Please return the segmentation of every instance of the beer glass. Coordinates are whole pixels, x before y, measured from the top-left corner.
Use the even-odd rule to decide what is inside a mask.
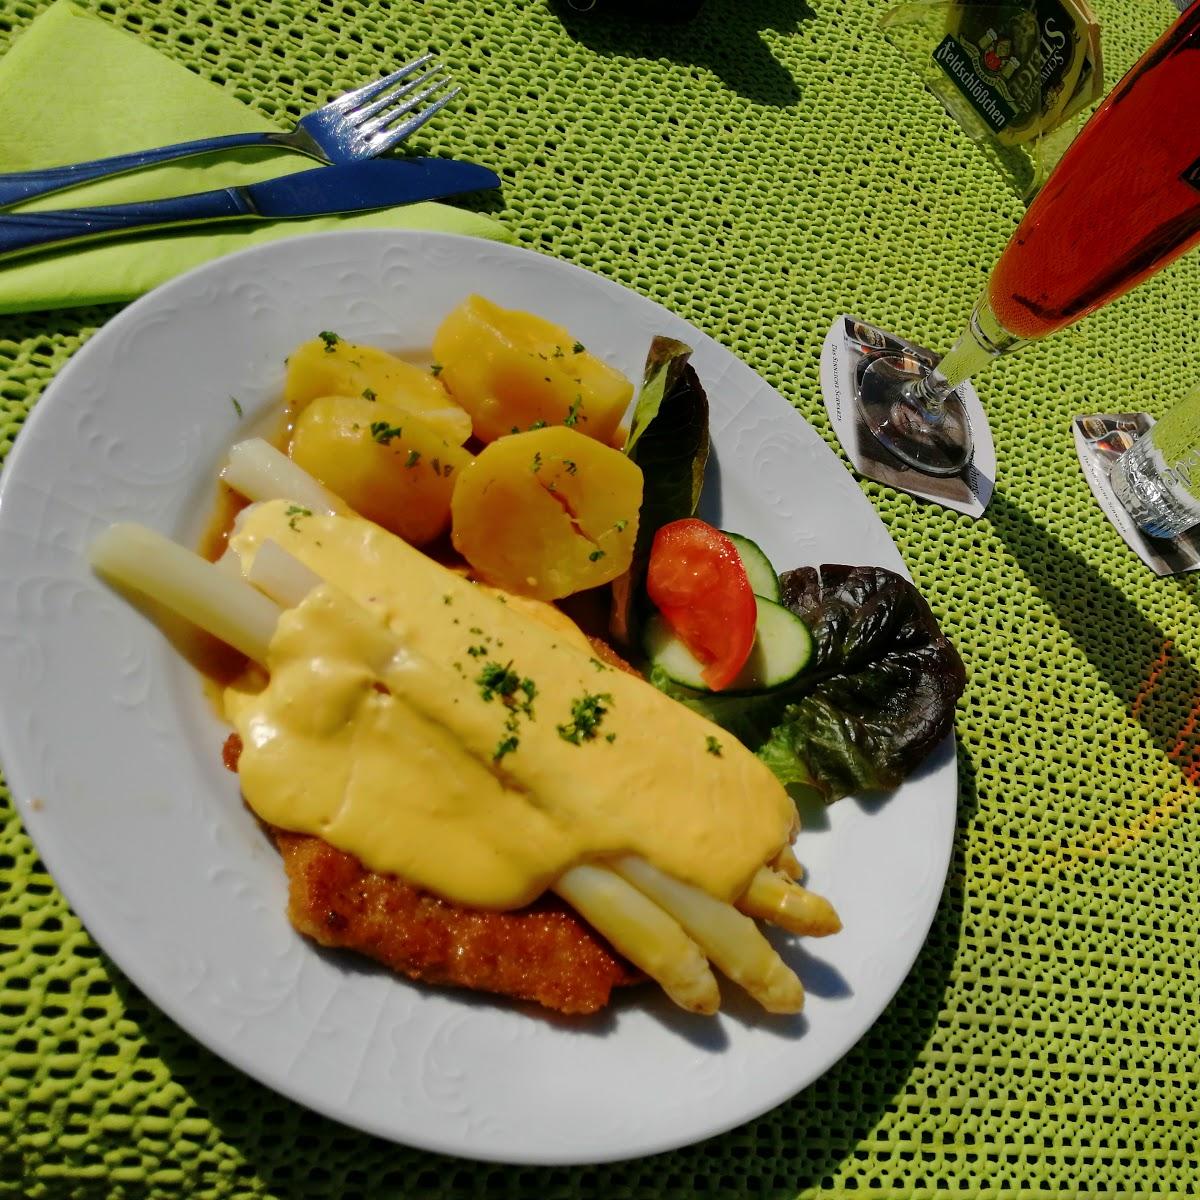
[[[1105,98],[1038,193],[997,263],[966,331],[932,370],[910,357],[876,356],[861,373],[856,394],[861,415],[874,436],[900,460],[931,475],[956,475],[971,458],[971,438],[963,404],[954,389],[993,358],[1065,327],[1126,292],[1200,240],[1200,0],[1196,0]]]
[[[1113,466],[1109,478],[1113,493],[1142,530],[1152,536],[1171,538],[1200,522],[1200,387],[1196,387],[1147,432],[1141,435]]]

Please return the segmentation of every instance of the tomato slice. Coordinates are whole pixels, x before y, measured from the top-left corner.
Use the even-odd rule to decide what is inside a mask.
[[[658,530],[652,544],[646,583],[648,594],[676,635],[702,665],[701,677],[715,692],[728,686],[743,668],[754,646],[758,604],[735,545],[723,533],[697,518],[688,518],[669,523]]]

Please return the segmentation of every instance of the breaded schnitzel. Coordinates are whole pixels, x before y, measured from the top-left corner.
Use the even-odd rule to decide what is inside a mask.
[[[410,978],[445,986],[460,986],[534,1002],[566,1014],[591,1014],[606,1006],[613,987],[637,982],[641,977],[565,904],[549,893],[527,908],[509,912],[473,910],[449,903],[392,876],[369,871],[355,858],[315,837],[266,826],[283,859],[289,882],[289,919],[297,930],[323,945],[359,952]],[[236,771],[241,745],[236,733],[226,740],[223,755],[226,767]]]

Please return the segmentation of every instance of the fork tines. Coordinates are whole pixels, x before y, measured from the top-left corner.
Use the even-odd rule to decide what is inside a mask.
[[[341,96],[333,103],[354,126],[356,135],[364,140],[373,153],[380,153],[392,147],[426,122],[461,92],[461,87],[455,87],[434,102],[399,125],[394,123],[418,107],[428,98],[451,82],[449,75],[432,78],[445,69],[442,63],[437,63],[398,88],[394,86],[409,77],[435,57],[429,53],[405,65],[387,76]]]

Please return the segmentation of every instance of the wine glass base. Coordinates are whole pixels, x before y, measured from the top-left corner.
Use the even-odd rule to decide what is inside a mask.
[[[856,398],[859,413],[869,431],[890,453],[913,469],[932,476],[951,476],[961,473],[971,459],[973,447],[965,406],[957,393],[951,393],[940,410],[935,412],[913,402],[907,393],[910,386],[922,380],[929,372],[924,364],[912,356],[897,353],[874,356],[866,364],[857,381]]]

